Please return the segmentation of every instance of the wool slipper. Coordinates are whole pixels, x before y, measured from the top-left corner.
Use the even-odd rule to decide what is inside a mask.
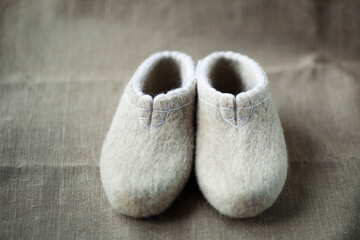
[[[114,117],[109,131],[103,145],[100,163],[101,178],[107,197],[113,208],[123,214],[134,217],[145,217],[161,213],[171,204],[181,191],[188,179],[191,170],[193,159],[194,131],[194,99],[196,90],[195,73],[195,68],[191,57],[179,52],[160,52],[151,56],[142,63],[126,87]]]
[[[246,56],[231,52],[215,52],[199,62],[197,70],[198,101],[196,149],[196,174],[200,189],[211,205],[224,215],[236,218],[251,217],[257,215],[272,205],[282,190],[287,174],[287,154],[282,127],[279,118],[276,107],[271,97],[267,78],[261,67],[253,60]]]

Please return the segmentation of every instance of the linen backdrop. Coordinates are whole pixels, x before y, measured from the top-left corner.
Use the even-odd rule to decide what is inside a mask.
[[[311,0],[195,1],[159,0],[155,1],[107,0],[1,0],[0,5],[0,239],[346,239],[360,239],[360,13],[360,2],[356,0],[333,1]],[[98,166],[101,147],[124,87],[140,63],[151,54],[162,50],[178,50],[191,54],[196,61],[214,51],[231,50],[245,54],[257,60],[267,71],[284,130],[289,155],[290,169],[284,190],[274,205],[258,217],[238,220],[222,216],[206,202],[198,188],[194,174],[179,197],[167,211],[159,216],[138,220],[119,215],[109,205],[101,185]]]

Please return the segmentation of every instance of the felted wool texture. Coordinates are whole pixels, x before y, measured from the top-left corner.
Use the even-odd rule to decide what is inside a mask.
[[[197,70],[198,92],[196,153],[196,174],[199,185],[202,192],[211,205],[224,215],[237,218],[254,217],[272,205],[282,190],[286,179],[288,163],[286,146],[282,128],[276,108],[271,96],[266,75],[257,63],[246,56],[231,52],[215,52],[199,62]]]
[[[161,213],[169,206],[178,195],[187,181],[191,170],[193,159],[194,129],[193,117],[194,111],[194,98],[196,89],[194,64],[190,56],[177,52],[160,52],[151,56],[142,63],[126,87],[114,117],[109,131],[103,145],[100,163],[101,179],[107,196],[114,209],[123,214],[134,217],[145,217]]]

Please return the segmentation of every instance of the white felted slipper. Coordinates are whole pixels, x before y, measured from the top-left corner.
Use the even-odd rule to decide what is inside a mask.
[[[190,56],[178,52],[161,52],[151,56],[141,64],[125,89],[103,146],[100,163],[101,179],[107,196],[112,206],[121,213],[127,215],[135,217],[144,217],[158,214],[165,210],[178,195],[187,181],[191,170],[193,159],[194,129],[194,99],[196,88],[194,64]]]
[[[276,107],[271,97],[267,79],[261,67],[254,61],[246,56],[230,52],[216,52],[203,59],[197,67],[198,95],[196,154],[196,175],[201,190],[210,204],[223,214],[232,217],[251,217],[257,215],[272,205],[282,190],[287,174],[287,153],[282,129]]]

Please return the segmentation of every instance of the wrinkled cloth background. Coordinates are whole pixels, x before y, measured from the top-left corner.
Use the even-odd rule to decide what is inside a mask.
[[[360,229],[360,2],[356,0],[334,1],[316,0],[192,1],[160,0],[156,1],[44,0],[1,0],[0,5],[0,239],[267,239],[359,239]],[[223,217],[208,204],[198,189],[194,175],[169,210],[160,216],[138,220],[119,215],[109,205],[101,185],[98,164],[102,145],[124,87],[140,63],[151,54],[163,50],[180,50],[192,55],[196,61],[215,50],[231,50],[245,54],[257,60],[267,71],[284,130],[289,153],[290,171],[284,190],[274,206],[256,218],[239,220]]]

